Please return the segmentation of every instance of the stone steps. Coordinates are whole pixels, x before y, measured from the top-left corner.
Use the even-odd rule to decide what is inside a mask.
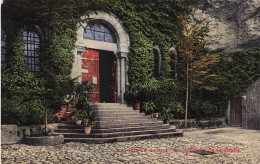
[[[154,126],[163,125],[163,121],[159,121],[155,122],[147,122],[133,123],[129,123],[113,124],[109,124],[111,125],[105,124],[100,124],[99,127],[102,128],[118,128],[129,127],[133,127],[148,126]]]
[[[128,117],[126,116],[131,117],[135,117],[137,115],[141,116],[145,116],[145,113],[100,113],[96,114],[96,115],[102,118],[103,117],[120,117],[118,118],[123,117]]]
[[[96,128],[98,127],[92,128],[92,133],[102,133],[117,132],[134,131],[145,130],[162,129],[170,128],[170,125],[168,124],[162,124],[164,125],[154,126],[147,126],[131,127],[115,128]],[[84,126],[65,125],[61,125],[63,126],[58,126],[58,131],[68,131],[69,134],[71,132],[68,130],[84,130]]]
[[[183,136],[183,132],[182,130],[178,130],[175,132],[164,133],[154,134],[145,134],[141,135],[125,136],[117,137],[99,138],[64,138],[64,141],[67,142],[74,142],[91,143],[99,143],[99,144],[111,142],[119,142],[132,140],[143,139],[159,138],[174,137],[181,137]]]
[[[74,121],[69,121],[61,122],[61,124],[56,132],[64,135],[64,142],[75,142],[96,143],[100,143],[131,140],[148,138],[169,137],[178,136],[182,136],[183,132],[178,130],[176,131],[175,127],[172,127],[168,124],[163,124],[163,121],[153,118],[144,114],[137,110],[134,110],[126,105],[110,103],[102,104],[101,103],[92,105],[92,110],[96,115],[96,122],[97,126],[91,129],[91,134],[84,134],[84,126],[76,125]]]
[[[176,132],[176,129],[174,128],[168,128],[170,129],[150,130],[134,131],[122,132],[118,132],[104,133],[100,133],[94,134],[96,133],[91,134],[75,133],[61,133],[63,134],[65,138],[105,138],[112,137],[129,136],[137,135],[154,134],[165,133]]]
[[[130,120],[143,119],[147,119],[145,120],[153,118],[150,116],[152,115],[147,115],[143,116],[145,115],[139,115],[139,114],[132,117],[126,116],[121,116],[119,117],[115,116],[107,117],[101,117],[96,119],[100,121],[104,121],[119,120],[119,119],[126,120]]]
[[[117,132],[135,131],[149,130],[160,129],[165,129],[170,128],[170,125],[166,124],[158,126],[146,126],[134,127],[118,128],[114,128],[98,129],[92,129],[92,132],[95,133],[102,133]]]
[[[113,103],[96,103],[90,106],[93,108],[99,108],[102,107],[100,108],[104,107],[106,108],[113,107],[111,108],[116,107],[129,107],[125,104]]]
[[[136,119],[132,120],[130,119],[122,120],[124,119],[116,120],[118,119],[115,119],[111,120],[107,120],[103,121],[105,120],[97,121],[97,123],[98,123],[106,125],[109,124],[118,124],[131,123],[135,123],[150,122],[157,122],[157,119]]]

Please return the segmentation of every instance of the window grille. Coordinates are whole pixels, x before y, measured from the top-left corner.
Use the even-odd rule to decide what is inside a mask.
[[[6,35],[4,31],[2,29],[1,32],[1,68],[4,68],[6,64]]]
[[[40,40],[39,36],[36,32],[28,31],[24,31],[23,36],[24,34],[24,41],[25,49],[24,56],[25,60],[25,64],[28,70],[32,72],[36,72],[40,71],[39,62],[39,58]]]
[[[103,25],[95,25],[93,26],[87,25],[84,31],[83,38],[86,39],[101,41],[106,42],[115,43],[115,38],[112,32],[107,26]]]

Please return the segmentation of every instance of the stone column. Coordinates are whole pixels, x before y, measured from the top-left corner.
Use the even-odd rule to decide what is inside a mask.
[[[125,63],[126,68],[125,71],[125,79],[126,89],[127,92],[129,84],[128,77],[128,68],[129,70],[128,62],[128,58],[126,58]]]
[[[120,72],[121,68],[120,59],[119,54],[116,54],[116,60],[117,64],[116,73],[117,87],[117,102],[120,103],[121,102],[120,97],[121,91],[120,87],[121,88],[120,80],[121,74],[121,70]]]
[[[121,99],[121,103],[124,104],[126,103],[124,99],[125,88],[126,84],[126,71],[125,73],[126,67],[126,63],[125,65],[126,61],[126,57],[127,57],[126,53],[121,53],[120,56],[121,63],[120,61],[121,66],[121,70],[119,71],[121,71],[121,75],[120,80],[121,86],[120,90],[121,89],[120,97]]]

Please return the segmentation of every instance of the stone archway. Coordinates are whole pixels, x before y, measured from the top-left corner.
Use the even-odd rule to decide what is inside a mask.
[[[79,27],[78,31],[77,32],[77,40],[75,46],[76,47],[74,52],[75,56],[75,61],[73,65],[72,76],[75,77],[80,76],[82,72],[81,65],[81,54],[86,48],[91,49],[113,52],[116,58],[116,76],[117,102],[120,103],[125,103],[124,98],[124,94],[126,90],[126,84],[128,83],[127,72],[127,68],[126,64],[127,58],[129,51],[129,46],[130,42],[129,37],[120,21],[117,19],[115,15],[102,12],[98,12],[97,14],[93,14],[88,17],[95,20],[98,20],[109,27],[114,34],[115,35],[116,43],[112,43],[102,42],[94,40],[85,39],[83,38],[84,28],[87,24],[83,24],[83,27]]]

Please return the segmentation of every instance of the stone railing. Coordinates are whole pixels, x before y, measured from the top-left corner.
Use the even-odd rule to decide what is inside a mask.
[[[45,129],[44,130],[45,125],[36,125],[26,126],[8,125],[1,125],[1,144],[11,144],[20,142],[25,136],[29,136],[33,135],[42,134],[44,133]],[[47,131],[50,133],[55,131],[58,127],[59,123],[55,123],[51,124],[48,124],[47,127]]]
[[[209,119],[188,119],[188,120],[187,124],[188,128],[196,128],[205,129],[218,128],[227,126],[226,121],[225,123],[225,118],[213,118]],[[184,128],[185,126],[185,120],[183,119],[174,119],[176,120],[171,120],[170,123],[171,125],[175,125],[177,129],[178,128]]]

